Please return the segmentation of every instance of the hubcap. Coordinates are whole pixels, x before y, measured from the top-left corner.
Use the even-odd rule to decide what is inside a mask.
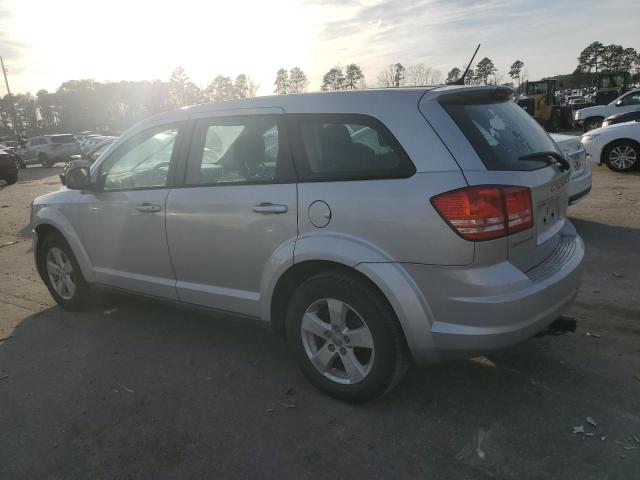
[[[632,167],[636,162],[637,158],[637,154],[636,150],[631,147],[622,145],[614,147],[609,154],[609,161],[611,165],[617,168],[622,169],[628,169]]]
[[[301,325],[301,338],[307,356],[316,369],[324,376],[332,381],[343,384],[355,384],[365,379],[370,372],[374,362],[375,352],[372,334],[364,320],[353,307],[342,301],[334,299],[321,299],[310,305],[304,313]]]
[[[47,254],[46,265],[48,276],[55,291],[61,298],[68,300],[72,298],[76,288],[73,267],[70,260],[67,256],[64,251],[56,247],[52,247]]]

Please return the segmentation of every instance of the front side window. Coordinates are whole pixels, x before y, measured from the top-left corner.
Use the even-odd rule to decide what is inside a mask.
[[[623,106],[640,105],[640,92],[635,92],[630,94],[629,94],[621,99],[623,101],[621,102]]]
[[[103,163],[100,172],[105,190],[121,190],[143,188],[163,187],[167,185],[169,167],[179,128],[173,126],[154,129],[137,135],[128,141]]]
[[[290,159],[286,148],[282,148],[282,128],[277,117],[270,115],[258,115],[249,117],[226,117],[203,119],[197,122],[190,150],[186,179],[187,185],[202,185],[238,183],[266,183],[292,180],[289,165]]]
[[[299,161],[299,172],[302,180],[312,181],[325,180],[345,180],[387,178],[405,178],[415,174],[415,167],[393,135],[379,122],[371,117],[353,114],[290,114],[290,122],[297,129],[296,156]]]

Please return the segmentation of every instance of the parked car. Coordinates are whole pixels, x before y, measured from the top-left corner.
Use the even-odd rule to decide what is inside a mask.
[[[617,113],[626,113],[640,110],[640,90],[636,90],[625,93],[608,104],[589,107],[578,110],[575,114],[574,118],[578,125],[582,125],[585,132],[601,127],[605,118]]]
[[[8,150],[10,152],[14,154],[16,153],[18,147],[18,143],[14,141],[3,141],[0,145],[0,149]]]
[[[66,161],[73,155],[81,153],[81,148],[79,143],[72,134],[58,134],[56,135],[45,135],[28,139],[24,145],[18,151],[18,155],[20,160],[23,165],[38,163],[46,167],[51,167],[59,162]]]
[[[569,205],[574,204],[581,200],[590,192],[592,185],[592,176],[590,164],[586,159],[586,152],[583,146],[581,145],[579,136],[556,134],[552,133],[550,135],[559,148],[566,156],[569,161],[571,168],[570,180],[568,184],[568,198]]]
[[[62,184],[65,185],[66,181],[66,176],[69,169],[80,166],[90,166],[118,137],[104,137],[103,141],[99,144],[95,146],[89,151],[80,155],[73,155],[66,164],[59,176]]]
[[[597,164],[605,164],[612,170],[618,172],[628,172],[638,168],[640,155],[640,123],[636,122],[626,122],[607,126],[592,130],[584,134],[581,138],[581,142],[586,151],[587,159]]]
[[[96,137],[91,137],[85,140],[82,144],[82,152],[88,152],[101,143],[108,139],[114,139],[117,137],[103,136],[94,136]]]
[[[604,127],[615,124],[635,121],[636,122],[640,121],[640,110],[632,112],[622,113],[615,114],[608,117],[604,120],[602,126]]]
[[[88,139],[92,137],[96,137],[101,135],[94,133],[90,131],[86,131],[79,134],[75,134],[74,136],[79,143],[82,144]]]
[[[18,176],[18,161],[14,154],[8,150],[4,149],[0,149],[0,180],[3,180],[9,184],[13,184],[17,182]]]
[[[398,382],[410,361],[423,364],[507,346],[541,332],[557,318],[577,295],[584,244],[566,216],[570,165],[546,132],[510,98],[513,91],[504,87],[443,86],[434,88],[369,90],[262,97],[194,106],[155,116],[134,126],[110,146],[92,166],[69,169],[66,188],[34,199],[31,218],[36,266],[54,299],[65,309],[80,309],[88,302],[90,286],[99,285],[269,322],[277,332],[282,332],[304,374],[318,389],[344,401],[362,402],[383,394]]]

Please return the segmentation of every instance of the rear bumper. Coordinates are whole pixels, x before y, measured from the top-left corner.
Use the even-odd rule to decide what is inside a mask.
[[[435,348],[435,355],[427,355],[423,352],[413,352],[416,359],[428,357],[439,360],[497,349],[516,343],[537,334],[551,324],[576,297],[580,285],[581,265],[584,254],[584,243],[570,223],[566,222],[561,233],[560,242],[550,257],[529,271],[523,272],[507,261],[486,267],[438,267],[423,265],[404,265],[407,271],[424,296],[429,308],[429,318],[423,318],[424,322],[431,321],[431,336],[425,344]]]

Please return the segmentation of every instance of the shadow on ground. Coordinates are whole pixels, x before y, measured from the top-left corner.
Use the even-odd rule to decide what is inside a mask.
[[[613,389],[622,377],[616,357],[596,350],[597,361],[584,363],[584,355],[591,355],[583,334],[531,340],[477,362],[462,361],[413,370],[394,392],[363,407],[344,404],[320,395],[303,379],[288,354],[283,341],[266,328],[253,322],[214,318],[146,301],[109,296],[87,313],[69,313],[54,307],[24,319],[9,340],[0,343],[0,447],[5,478],[317,478],[327,476],[362,478],[430,478],[435,470],[438,478],[638,478],[640,463],[629,451],[625,459],[613,440],[640,431],[637,404],[640,382]],[[610,441],[574,437],[570,431],[589,414],[599,420]],[[604,375],[616,366],[619,373]]]

